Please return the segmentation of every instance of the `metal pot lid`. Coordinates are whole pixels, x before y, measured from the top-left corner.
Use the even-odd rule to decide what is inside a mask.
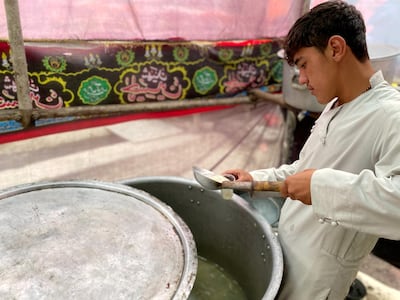
[[[70,182],[47,183],[18,187],[0,192],[0,296],[4,298],[115,299],[187,299],[194,283],[197,269],[197,255],[193,237],[188,227],[176,213],[167,205],[143,191],[117,184],[97,182]]]

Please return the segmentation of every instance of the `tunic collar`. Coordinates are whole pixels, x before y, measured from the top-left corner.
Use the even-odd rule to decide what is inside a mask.
[[[379,70],[372,75],[369,80],[370,84],[370,87],[373,88],[385,81],[383,74],[381,70]],[[336,107],[336,108],[334,106],[337,100],[337,97],[336,97],[330,101],[327,105],[325,109],[325,111],[328,111],[332,109],[336,109],[337,108],[339,111],[339,109],[341,106]]]
[[[369,80],[371,87],[373,88],[381,83],[385,81],[383,74],[381,70],[380,70],[373,74]]]

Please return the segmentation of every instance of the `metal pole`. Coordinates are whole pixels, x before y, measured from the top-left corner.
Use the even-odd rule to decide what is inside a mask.
[[[214,99],[199,99],[185,100],[158,102],[148,102],[129,104],[100,105],[98,106],[81,106],[62,108],[54,110],[34,109],[33,114],[33,119],[37,119],[72,116],[97,117],[102,116],[111,116],[117,114],[137,113],[148,112],[161,112],[202,107],[217,106],[222,105],[222,106],[242,104],[254,104],[256,103],[247,96],[228,98]]]
[[[65,107],[53,110],[37,109],[33,109],[31,115],[34,120],[50,118],[73,116],[80,117],[104,117],[120,114],[152,112],[159,112],[188,109],[201,107],[220,106],[226,106],[244,104],[256,105],[261,102],[269,102],[277,104],[283,108],[292,109],[284,100],[282,94],[273,94],[262,91],[258,89],[251,89],[248,96],[242,96],[223,98],[201,98],[172,101],[154,102],[147,102],[127,104],[115,104],[105,105],[87,106]],[[18,111],[10,110],[2,110],[0,113],[0,121],[21,119],[21,113]]]
[[[20,18],[18,0],[4,0],[4,3],[6,12],[9,40],[11,51],[11,57],[13,66],[14,76],[17,88],[18,105],[21,115],[21,120],[23,127],[27,127],[31,124],[32,104],[29,94],[29,81],[26,56],[25,51]]]

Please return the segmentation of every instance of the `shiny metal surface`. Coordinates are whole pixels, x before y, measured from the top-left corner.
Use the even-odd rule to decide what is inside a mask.
[[[283,258],[281,248],[277,238],[267,221],[241,197],[234,195],[231,200],[223,200],[220,191],[206,190],[195,181],[181,178],[165,176],[167,177],[142,177],[125,180],[120,182],[132,187],[146,191],[171,206],[174,210],[185,222],[189,227],[194,237],[199,255],[216,263],[222,267],[237,280],[245,292],[248,299],[274,299],[280,286],[283,272]]]
[[[193,166],[193,174],[195,179],[204,187],[211,190],[221,189],[223,181],[228,181],[228,179],[222,175],[216,174],[214,172],[195,166]]]
[[[204,188],[213,190],[218,189],[227,189],[241,191],[247,191],[251,192],[256,191],[269,191],[276,192],[280,193],[283,183],[278,181],[238,181],[234,180],[232,181],[223,175],[216,174],[208,170],[204,169],[194,166],[193,169],[194,177]],[[232,176],[233,179],[235,177],[231,174],[227,174],[227,176]],[[226,197],[227,200],[231,197]]]
[[[370,43],[368,46],[368,49],[371,60],[372,67],[376,70],[381,70],[386,81],[392,83],[394,79],[396,71],[400,63],[400,48],[391,45],[379,44]]]
[[[68,181],[62,182],[27,185],[9,189],[0,193],[0,299],[161,299],[187,299],[194,283],[197,267],[197,253],[192,234],[180,217],[167,205],[147,193],[123,185],[99,182],[79,182]]]
[[[285,200],[285,197],[283,197],[274,192],[257,192],[251,193],[246,192],[242,193],[237,194],[244,199],[262,215],[268,222],[273,228],[277,228],[279,221],[281,210]]]
[[[289,65],[285,59],[283,62],[283,72],[282,91],[285,102],[290,105],[296,108],[301,110],[305,110],[313,112],[322,112],[325,106],[325,105],[319,103],[315,96],[311,94],[305,85],[299,84],[299,72],[297,68]]]

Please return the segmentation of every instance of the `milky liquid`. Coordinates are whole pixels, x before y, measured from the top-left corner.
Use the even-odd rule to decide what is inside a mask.
[[[191,300],[246,300],[246,296],[243,290],[235,279],[220,266],[213,262],[199,256],[198,259],[198,266],[196,278],[194,286],[188,299]]]

